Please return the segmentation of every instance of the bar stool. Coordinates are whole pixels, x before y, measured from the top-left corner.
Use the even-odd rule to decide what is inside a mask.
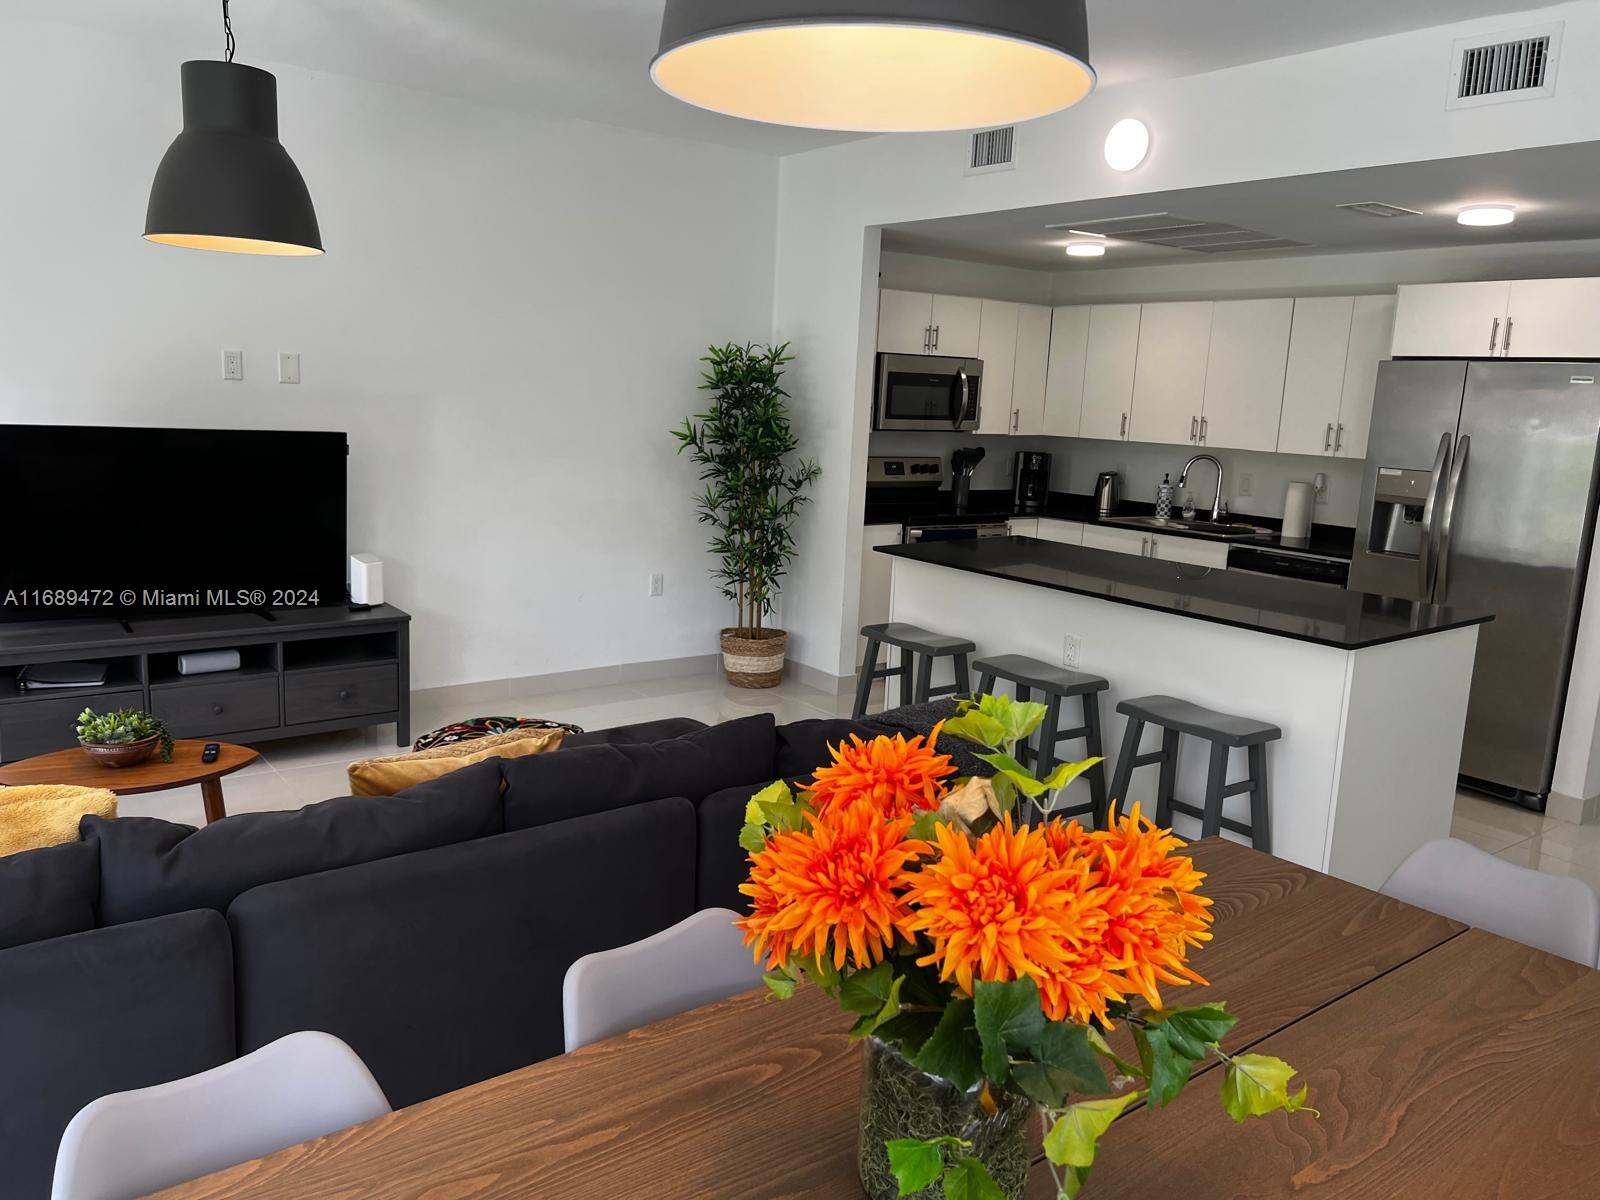
[[[878,679],[898,675],[901,684],[900,703],[927,703],[932,697],[955,694],[964,696],[969,693],[968,656],[976,651],[972,641],[936,633],[902,622],[864,625],[859,632],[867,641],[853,713],[855,720],[865,715],[872,685]],[[954,660],[955,684],[931,688],[931,676],[934,659],[951,656]],[[881,645],[894,646],[902,651],[900,666],[877,667]],[[913,663],[915,667],[915,681],[913,685]]]
[[[1266,744],[1283,736],[1278,727],[1248,718],[1214,711],[1176,698],[1156,695],[1121,701],[1115,710],[1129,717],[1111,788],[1119,809],[1125,799],[1134,768],[1160,764],[1155,823],[1170,828],[1174,810],[1202,821],[1202,837],[1216,837],[1223,828],[1249,837],[1254,848],[1271,853],[1271,836],[1266,755]],[[1173,798],[1181,733],[1201,738],[1211,743],[1206,792],[1203,807]],[[1226,782],[1229,750],[1243,747],[1248,751],[1248,777],[1232,784]],[[1223,816],[1224,799],[1249,792],[1251,817],[1248,823]],[[1139,746],[1146,723],[1162,728],[1161,750],[1140,755]]]
[[[1038,748],[1019,746],[1019,760],[1034,762],[1034,774],[1040,778],[1047,776],[1057,763],[1057,747],[1060,741],[1083,739],[1086,758],[1102,757],[1103,751],[1098,693],[1108,688],[1108,681],[1096,675],[1058,667],[1021,655],[1001,655],[977,659],[973,666],[979,676],[978,695],[990,693],[996,678],[1013,683],[1017,701],[1029,701],[1035,689],[1045,695],[1046,716],[1038,730]],[[1095,826],[1107,817],[1104,763],[1098,763],[1086,772],[1091,797],[1087,803],[1054,810],[1051,815],[1073,818],[1088,815]],[[1075,697],[1081,698],[1082,725],[1064,730],[1060,728],[1061,701]]]

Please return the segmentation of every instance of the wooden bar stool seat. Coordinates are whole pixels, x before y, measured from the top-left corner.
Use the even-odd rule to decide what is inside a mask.
[[[973,641],[930,631],[902,622],[863,625],[859,633],[866,639],[865,655],[859,677],[853,716],[857,720],[865,715],[872,685],[877,679],[898,676],[900,684],[900,703],[926,703],[934,697],[948,695],[964,696],[970,693],[968,661],[975,648]],[[954,659],[954,685],[930,686],[933,662],[942,656]],[[901,660],[898,666],[878,667],[879,650],[884,644],[901,650]]]
[[[1266,753],[1266,744],[1283,736],[1280,728],[1266,722],[1213,710],[1174,697],[1158,695],[1126,700],[1117,705],[1117,711],[1128,718],[1111,790],[1119,809],[1124,802],[1134,769],[1145,766],[1160,765],[1155,823],[1170,828],[1174,811],[1201,821],[1202,837],[1215,837],[1224,829],[1249,837],[1253,848],[1271,853],[1271,835]],[[1211,746],[1205,798],[1202,806],[1176,799],[1174,794],[1180,739],[1185,734],[1206,740]],[[1248,777],[1233,783],[1226,782],[1229,752],[1237,747],[1247,750]],[[1229,797],[1248,793],[1250,797],[1250,820],[1246,822],[1223,816],[1224,801]],[[1161,749],[1141,754],[1139,748],[1146,724],[1162,728]]]

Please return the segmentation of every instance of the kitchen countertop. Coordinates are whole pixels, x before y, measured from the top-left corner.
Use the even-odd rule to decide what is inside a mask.
[[[1016,536],[884,546],[876,550],[894,557],[1154,610],[1352,651],[1487,622],[1493,615],[1327,587],[1305,582],[1209,568]]]

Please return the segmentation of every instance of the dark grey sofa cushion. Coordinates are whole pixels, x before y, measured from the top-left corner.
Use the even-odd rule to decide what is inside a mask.
[[[794,780],[808,779],[815,770],[832,762],[830,748],[845,741],[855,734],[868,741],[883,731],[870,725],[848,719],[833,719],[819,718],[789,723],[776,729],[778,744],[773,777]]]
[[[248,1052],[297,1029],[316,1028],[344,1038],[367,1063],[392,1103],[400,1108],[563,1052],[561,989],[567,967],[584,954],[641,939],[693,912],[695,816],[688,800],[669,799],[525,831],[266,885],[239,896],[227,914],[236,945],[240,1053]]]
[[[507,830],[524,829],[667,797],[685,797],[695,802],[720,789],[772,778],[776,744],[773,715],[764,713],[714,726],[673,739],[646,744],[585,746],[505,762],[505,821]]]
[[[101,923],[107,925],[196,908],[226,909],[236,896],[260,884],[499,834],[504,829],[499,759],[474,764],[389,797],[345,797],[312,804],[295,811],[239,814],[200,829],[149,818],[83,819],[83,837],[99,848]]]
[[[99,885],[99,859],[96,845],[77,842],[23,852],[0,858],[0,950],[95,928]]]
[[[0,951],[0,1195],[12,1200],[43,1200],[50,1195],[56,1149],[66,1125],[81,1107],[104,1094],[160,1084],[215,1067],[235,1057],[233,967],[226,921],[216,912],[197,911],[85,932]]]
[[[685,717],[674,717],[567,736],[563,741],[561,750],[596,745],[617,745],[647,743],[674,738],[707,728],[704,722]]]
[[[734,786],[706,797],[696,806],[697,838],[696,909],[724,908],[739,912],[749,911],[750,901],[737,890],[747,879],[748,854],[738,841],[749,799],[763,784]]]

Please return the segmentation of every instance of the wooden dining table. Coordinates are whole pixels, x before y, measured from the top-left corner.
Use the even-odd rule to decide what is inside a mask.
[[[1476,1198],[1547,1200],[1600,1197],[1600,972],[1477,930],[1296,865],[1217,839],[1191,847],[1216,908],[1215,940],[1191,959],[1211,984],[1168,993],[1185,1004],[1224,1000],[1239,1019],[1224,1048],[1281,1056],[1299,1068],[1319,1113],[1275,1114],[1237,1125],[1220,1109],[1218,1069],[1204,1064],[1178,1101],[1159,1111],[1136,1105],[1105,1135],[1084,1200],[1257,1200],[1313,1194],[1318,1200]],[[845,1035],[850,1021],[820,989],[804,989],[788,1002],[745,994],[159,1193],[160,1200],[484,1200],[659,1198],[861,1200],[855,1164],[862,1052]],[[1029,1200],[1055,1200],[1042,1160],[1030,1180]]]

